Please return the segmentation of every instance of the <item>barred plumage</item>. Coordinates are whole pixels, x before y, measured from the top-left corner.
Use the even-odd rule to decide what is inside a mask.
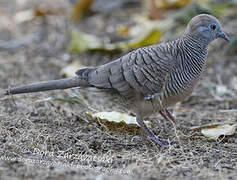
[[[196,41],[192,38],[186,37],[185,36],[167,44],[172,44],[167,47],[169,47],[177,51],[176,62],[177,60],[176,65],[169,71],[171,72],[168,79],[167,80],[167,84],[165,88],[165,99],[169,98],[171,96],[179,95],[183,93],[184,95],[185,93],[184,98],[188,95],[189,88],[193,85],[192,82],[194,79],[200,76],[202,72],[205,65],[205,61],[207,53],[207,44],[202,47],[198,44],[192,42]]]
[[[137,122],[153,141],[163,147],[161,142],[146,125],[143,121],[144,118],[155,112],[159,111],[162,116],[166,119],[174,119],[165,107],[167,107],[183,100],[190,95],[194,87],[197,85],[206,63],[207,49],[210,42],[219,37],[228,41],[229,39],[222,30],[220,23],[216,18],[210,15],[203,14],[194,17],[189,23],[183,35],[179,38],[173,41],[162,43],[147,47],[140,48],[129,53],[111,62],[95,68],[86,68],[76,71],[77,77],[62,80],[60,84],[60,80],[33,84],[9,89],[5,93],[5,95],[49,90],[66,88],[78,86],[86,88],[93,87],[100,89],[101,91],[106,90],[108,96],[112,94],[117,99],[121,99],[120,107],[126,106],[126,108],[134,110],[137,116]]]

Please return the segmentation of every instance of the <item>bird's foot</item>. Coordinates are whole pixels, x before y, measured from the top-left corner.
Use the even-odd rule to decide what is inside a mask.
[[[157,138],[157,137],[152,131],[144,122],[143,119],[138,116],[137,117],[137,121],[140,126],[142,129],[146,134],[149,140],[153,141],[154,142],[162,148],[168,148],[170,144],[170,141],[169,140],[161,139]]]
[[[170,147],[171,145],[176,144],[179,142],[175,140],[163,139],[161,139],[155,136],[156,137],[153,137],[147,136],[147,139],[152,141],[159,145],[161,148],[166,148],[166,149]]]
[[[150,142],[156,143],[154,144],[157,145],[161,148],[164,149],[168,149],[173,143],[177,143],[177,141],[173,141],[168,139],[161,139],[157,137],[153,138],[149,136],[136,136],[132,138],[132,142],[137,141],[143,141],[143,142],[148,140],[150,144]]]
[[[169,148],[169,147],[171,143],[169,140],[165,139],[161,139],[157,137],[155,135],[153,136],[148,136],[147,138],[153,142],[158,145],[162,148],[166,149]]]

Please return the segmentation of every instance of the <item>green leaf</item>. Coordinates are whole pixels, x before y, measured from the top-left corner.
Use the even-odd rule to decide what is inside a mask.
[[[117,46],[120,49],[128,49],[126,48],[133,49],[137,49],[137,48],[153,44],[157,43],[160,39],[162,35],[161,31],[158,30],[154,28],[152,29],[150,29],[146,32],[145,32],[143,36],[139,36],[136,38],[126,42],[118,43]]]
[[[71,34],[71,41],[69,47],[69,51],[80,53],[86,51],[95,51],[106,52],[121,51],[125,49],[136,49],[140,47],[151,45],[158,42],[160,39],[162,35],[161,31],[153,27],[149,28],[142,33],[137,35],[135,38],[124,42],[112,43],[106,43],[104,42],[100,39],[95,36],[79,31],[72,31]]]

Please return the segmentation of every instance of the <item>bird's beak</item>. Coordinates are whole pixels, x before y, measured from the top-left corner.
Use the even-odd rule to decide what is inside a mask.
[[[218,32],[217,36],[218,38],[222,38],[228,42],[230,42],[230,38],[222,31],[221,31],[219,32]]]

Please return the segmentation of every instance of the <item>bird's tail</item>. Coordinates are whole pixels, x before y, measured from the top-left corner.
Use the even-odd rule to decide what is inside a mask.
[[[35,83],[14,87],[8,89],[0,95],[0,97],[13,94],[30,93],[35,92],[46,91],[60,89],[64,89],[76,87],[90,87],[90,84],[88,83],[88,79],[86,78],[76,76],[76,77],[61,79],[43,82]]]

